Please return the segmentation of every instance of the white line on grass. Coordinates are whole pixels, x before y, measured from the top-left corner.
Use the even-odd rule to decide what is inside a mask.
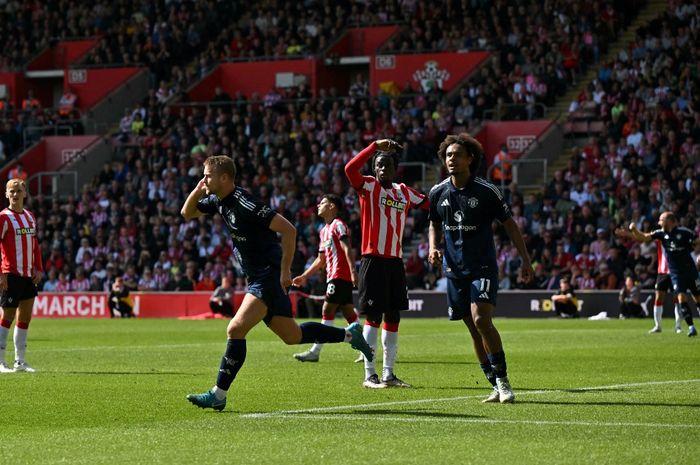
[[[512,420],[481,418],[470,419],[466,418],[452,418],[398,417],[391,415],[375,415],[341,414],[328,415],[318,414],[314,415],[310,414],[292,415],[286,414],[254,418],[283,419],[294,419],[360,421],[367,422],[382,421],[414,423],[418,420],[422,423],[456,423],[491,424],[510,424],[568,426],[618,427],[640,427],[663,428],[700,428],[699,424],[642,423],[632,422],[601,422],[579,421],[523,420]]]
[[[285,417],[307,414],[338,411],[362,408],[371,408],[402,405],[415,405],[429,403],[448,402],[479,398],[483,398],[483,395],[458,396],[454,397],[420,399],[372,403],[311,408],[307,409],[289,410],[284,410],[275,412],[255,413],[243,414],[242,417],[247,418]],[[700,379],[653,381],[599,386],[562,389],[537,390],[529,391],[522,391],[518,392],[518,396],[536,395],[555,392],[582,392],[609,389],[613,389],[685,383],[695,383],[700,382]]]

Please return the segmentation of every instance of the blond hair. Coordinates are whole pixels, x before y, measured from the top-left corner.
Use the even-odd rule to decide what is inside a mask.
[[[204,167],[208,166],[213,171],[217,174],[227,174],[234,181],[236,174],[236,169],[234,161],[231,157],[224,155],[218,156],[212,156],[208,158],[204,161]]]
[[[17,178],[14,179],[10,179],[6,184],[6,192],[10,190],[13,187],[20,187],[26,195],[27,191],[26,184],[24,180]]]

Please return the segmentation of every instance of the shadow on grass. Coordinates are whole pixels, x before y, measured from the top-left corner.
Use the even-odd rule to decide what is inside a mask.
[[[151,375],[176,376],[201,376],[201,374],[188,372],[164,372],[148,371],[144,372],[132,371],[45,371],[45,373],[79,375],[116,375],[120,376],[127,375],[136,375],[134,376]]]
[[[324,415],[346,415],[350,414],[361,415],[373,415],[384,416],[388,415],[395,416],[418,417],[445,418],[486,418],[482,415],[471,415],[428,410],[404,410],[382,409],[363,409],[359,410],[351,410],[343,412],[325,412]]]
[[[441,365],[477,365],[477,362],[457,361],[451,361],[429,360],[402,360],[399,362],[401,365],[408,364],[420,364]]]

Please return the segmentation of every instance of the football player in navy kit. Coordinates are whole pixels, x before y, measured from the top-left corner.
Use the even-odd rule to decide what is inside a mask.
[[[464,321],[472,337],[474,350],[486,377],[493,386],[493,391],[483,402],[513,402],[515,397],[508,380],[506,360],[500,336],[492,321],[499,281],[492,225],[494,219],[500,220],[522,259],[521,276],[526,283],[532,280],[533,274],[530,258],[521,234],[500,191],[492,184],[477,176],[476,173],[484,157],[483,149],[478,141],[466,133],[457,135],[449,135],[440,145],[438,155],[446,167],[449,177],[431,189],[429,196],[430,203],[429,258],[433,265],[442,266],[447,278],[449,319]],[[441,239],[444,234],[444,255],[439,249]]]
[[[287,344],[329,343],[348,342],[371,360],[374,354],[363,337],[360,325],[356,322],[344,329],[326,326],[316,322],[308,322],[298,326],[292,317],[291,303],[286,291],[292,282],[290,269],[296,241],[296,228],[283,217],[234,183],[236,171],[234,161],[229,156],[214,156],[207,159],[204,164],[204,176],[187,198],[180,213],[187,221],[205,214],[220,214],[225,222],[248,281],[246,293],[240,307],[227,327],[227,347],[221,362],[216,385],[206,393],[188,395],[187,399],[197,407],[224,410],[228,390],[246,358],[246,335],[256,325],[262,321]]]
[[[667,211],[660,215],[658,224],[661,228],[648,233],[641,233],[633,222],[629,226],[629,231],[634,239],[643,242],[649,242],[653,240],[659,240],[666,254],[673,291],[676,295],[682,317],[684,318],[689,327],[688,332],[689,337],[697,336],[697,331],[694,326],[692,314],[689,304],[687,292],[690,291],[696,303],[700,305],[700,279],[691,254],[696,243],[700,241],[690,229],[679,226],[679,220],[673,212]]]

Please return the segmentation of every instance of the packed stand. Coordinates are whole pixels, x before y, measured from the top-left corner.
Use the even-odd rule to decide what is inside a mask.
[[[573,2],[564,1],[546,2],[531,0],[524,2],[498,2],[485,6],[476,2],[445,2],[438,5],[424,2],[408,2],[404,12],[409,25],[400,36],[389,41],[382,49],[388,53],[436,52],[462,50],[492,50],[496,55],[462,88],[453,105],[462,108],[462,124],[468,129],[482,119],[498,120],[531,119],[543,116],[544,106],[552,106],[556,98],[564,94],[568,85],[576,82],[578,76],[589,66],[598,62],[600,56],[606,52],[607,46],[630,21],[628,13],[637,11],[645,1]]]

